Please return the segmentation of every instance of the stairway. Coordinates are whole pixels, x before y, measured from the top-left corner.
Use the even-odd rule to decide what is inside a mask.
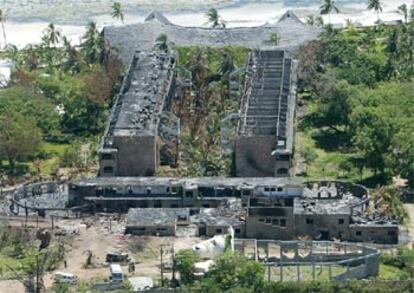
[[[284,51],[257,51],[253,53],[252,60],[253,61],[251,79],[251,91],[247,100],[248,104],[245,119],[245,128],[246,132],[256,135],[276,135],[279,137],[285,137],[286,129],[286,124],[291,77],[292,60],[285,57]]]

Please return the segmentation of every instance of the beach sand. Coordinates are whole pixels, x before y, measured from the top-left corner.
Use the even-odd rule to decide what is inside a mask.
[[[280,1],[275,3],[250,3],[228,8],[219,9],[219,13],[226,22],[228,27],[245,26],[256,26],[276,22],[280,16],[288,10],[293,10],[301,18],[305,20],[308,15],[318,15],[319,6],[314,6],[302,8],[284,6]],[[8,43],[14,44],[20,48],[32,43],[39,43],[43,32],[49,23],[45,22],[31,22],[23,23],[10,21],[5,24],[7,33]],[[375,12],[366,10],[365,2],[362,4],[352,4],[341,6],[342,13],[338,14],[331,14],[331,24],[344,24],[347,19],[366,25],[372,25],[378,19]],[[170,12],[164,14],[171,22],[179,25],[190,26],[206,26],[206,20],[203,12],[190,12],[183,11],[174,13]],[[384,10],[380,15],[381,20],[386,21],[402,19],[402,15],[398,14],[397,7],[404,3],[411,6],[411,0],[388,0],[384,2]],[[57,25],[63,35],[67,36],[75,44],[79,43],[81,37],[85,30],[84,26],[73,24],[68,25]],[[110,25],[121,25],[120,21],[113,20],[110,15],[96,15],[88,20],[97,21],[98,27]],[[125,17],[125,24],[141,22],[144,20],[144,15],[130,14],[126,10]],[[3,38],[0,37],[0,45],[4,44]],[[325,21],[328,22],[328,17],[324,16]]]

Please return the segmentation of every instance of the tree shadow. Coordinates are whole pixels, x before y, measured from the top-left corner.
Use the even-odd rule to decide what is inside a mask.
[[[341,152],[349,150],[350,146],[350,139],[349,135],[344,132],[339,131],[332,129],[324,128],[326,129],[322,129],[315,131],[312,135],[312,139],[314,140],[317,147],[326,151],[332,152],[333,151],[341,151]]]
[[[376,176],[374,175],[365,178],[358,182],[366,187],[371,188],[378,188],[376,187],[381,186],[388,185],[392,180],[391,176],[389,176],[389,175],[385,173],[383,174],[377,174]]]
[[[313,112],[308,114],[307,114],[300,119],[298,126],[299,130],[304,130],[314,128],[319,128],[323,126],[323,118],[319,112]]]

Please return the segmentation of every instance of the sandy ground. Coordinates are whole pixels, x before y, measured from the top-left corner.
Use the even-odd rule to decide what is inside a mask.
[[[256,26],[275,22],[288,10],[292,10],[296,13],[303,19],[312,14],[317,16],[319,9],[319,5],[303,8],[285,6],[279,2],[274,3],[250,3],[228,8],[219,9],[219,13],[226,22],[228,27],[245,26]],[[6,23],[6,29],[8,42],[22,48],[29,43],[39,43],[43,32],[47,26],[49,22],[34,22],[20,23],[10,21]],[[371,11],[367,11],[365,1],[361,4],[348,4],[340,6],[342,13],[331,15],[331,23],[335,24],[344,23],[347,19],[366,25],[373,24],[377,19],[376,14]],[[166,17],[172,22],[179,25],[190,26],[206,26],[205,11],[194,12],[185,10],[180,12],[165,13]],[[383,5],[384,9],[380,16],[383,21],[402,19],[401,15],[397,13],[397,7],[404,3],[411,6],[411,0],[386,0]],[[79,43],[80,39],[84,32],[84,25],[80,26],[79,22],[68,25],[57,25],[61,32],[75,43]],[[87,20],[92,20],[96,21],[99,27],[110,25],[121,25],[120,21],[113,20],[109,14],[102,14],[91,17]],[[139,14],[125,12],[125,24],[142,22],[146,13]],[[4,46],[4,40],[0,36],[0,45]],[[329,17],[324,16],[326,23]]]
[[[105,259],[107,251],[116,251],[128,253],[134,260],[135,264],[135,273],[129,275],[127,266],[123,266],[123,271],[129,276],[149,276],[159,280],[160,274],[160,256],[161,246],[166,251],[164,255],[164,261],[167,262],[171,260],[171,252],[174,247],[175,251],[186,248],[190,248],[201,240],[195,237],[138,237],[124,236],[122,232],[124,223],[122,222],[111,221],[111,232],[109,229],[109,222],[104,218],[100,218],[94,225],[89,228],[80,220],[68,220],[56,222],[55,226],[65,227],[70,230],[78,231],[78,235],[65,236],[65,243],[67,268],[62,264],[56,271],[72,273],[76,275],[81,281],[90,281],[96,279],[102,280],[109,278],[109,265],[105,263]],[[0,281],[0,293],[12,292],[15,293],[25,292],[22,284],[18,281],[9,280],[11,281]],[[84,265],[86,261],[88,249],[93,252],[92,264],[92,268],[85,268]],[[53,285],[53,272],[45,274],[44,281],[47,288]],[[167,271],[165,277],[171,276]],[[88,219],[89,223],[93,219]]]
[[[413,244],[414,236],[414,204],[410,203],[411,204],[404,204],[404,206],[409,215],[410,219],[408,226],[409,235],[411,238],[411,245]]]

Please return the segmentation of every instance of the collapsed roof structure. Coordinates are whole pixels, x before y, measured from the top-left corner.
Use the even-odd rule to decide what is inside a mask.
[[[186,27],[173,24],[160,12],[154,11],[147,16],[144,23],[140,23],[122,26],[115,26],[105,27],[103,32],[106,40],[119,51],[119,55],[124,64],[128,64],[136,50],[145,51],[151,51],[157,38],[160,34],[164,34],[168,36],[168,40],[177,45],[200,46],[212,46],[216,47],[231,46],[241,46],[254,49],[262,49],[275,48],[275,45],[270,41],[272,33],[276,33],[280,39],[277,48],[281,50],[294,51],[301,45],[317,38],[320,32],[320,29],[304,24],[292,11],[288,11],[280,18],[277,23],[254,27],[218,28]]]
[[[162,66],[153,66],[146,56],[157,54],[143,52],[152,52],[157,38],[160,34],[165,34],[169,41],[177,45],[212,46],[238,45],[254,49],[250,54],[246,69],[246,75],[241,95],[238,126],[234,131],[232,148],[235,154],[234,159],[235,170],[233,175],[243,177],[254,177],[269,176],[284,177],[289,176],[293,151],[293,136],[296,96],[297,63],[289,52],[297,50],[299,46],[317,37],[320,29],[304,24],[292,11],[287,11],[277,23],[255,27],[231,28],[210,28],[186,27],[175,25],[159,12],[155,11],[147,16],[144,23],[115,27],[105,27],[104,35],[109,44],[117,49],[117,53],[125,64],[130,63],[129,72],[117,102],[101,154],[100,176],[152,176],[158,168],[160,157],[159,153],[161,145],[156,133],[157,128],[155,124],[159,119],[161,108],[153,110],[147,102],[154,103],[157,108],[162,107],[164,99],[170,100],[175,94],[175,77],[174,73],[176,58],[171,58],[171,65],[166,71],[162,71]],[[271,43],[272,36],[275,32],[280,40],[278,44]],[[146,123],[153,123],[150,133],[144,129]],[[149,72],[150,77],[144,80],[144,75]],[[154,98],[148,97],[152,89]],[[143,75],[135,77],[136,73]]]
[[[128,218],[127,231],[140,235],[175,235],[177,218],[185,214],[190,215],[187,221],[197,225],[199,236],[206,235],[226,234],[230,226],[234,229],[237,238],[291,240],[301,237],[318,240],[329,240],[336,239],[352,241],[368,241],[392,244],[398,243],[398,224],[395,220],[370,214],[369,191],[364,186],[337,181],[303,182],[298,178],[223,178],[219,177],[191,178],[131,177],[129,178],[102,178],[77,180],[69,184],[69,204],[73,206],[89,204],[94,211],[119,212],[126,212],[131,209]]]
[[[398,224],[390,219],[369,219],[366,209],[369,203],[367,190],[361,186],[337,182],[304,183],[299,179],[289,177],[293,148],[297,66],[292,54],[300,45],[317,38],[319,30],[304,24],[289,10],[276,24],[250,28],[213,29],[177,26],[169,22],[161,13],[152,12],[143,24],[105,28],[104,35],[111,45],[118,48],[121,59],[126,63],[131,60],[128,72],[114,108],[100,153],[101,169],[99,178],[74,181],[69,186],[69,206],[89,204],[94,211],[125,212],[131,209],[128,219],[127,231],[138,234],[174,235],[177,219],[187,218],[198,226],[199,235],[212,235],[225,233],[229,227],[233,228],[237,237],[260,239],[296,239],[300,237],[322,240],[376,241],[383,243],[398,243]],[[153,52],[153,46],[157,37],[164,33],[174,44],[210,46],[240,45],[253,49],[249,56],[240,104],[239,118],[234,145],[236,178],[207,177],[203,178],[166,178],[137,176],[153,176],[158,166],[159,158],[161,114],[167,110],[175,94],[175,71],[177,56],[168,50]],[[224,209],[234,199],[240,200],[239,208],[243,212]],[[276,47],[268,42],[272,33],[277,33],[282,42]]]
[[[159,131],[161,115],[168,106],[168,100],[171,100],[174,90],[174,70],[176,63],[176,58],[174,54],[169,52],[141,52],[137,51],[133,57],[126,76],[108,122],[106,133],[99,151],[100,159],[100,176],[144,176],[153,175],[159,164],[159,154],[160,142]]]
[[[259,50],[250,54],[247,70],[247,76],[241,102],[241,112],[235,142],[235,156],[236,176],[272,176],[281,177],[289,175],[293,150],[293,141],[294,117],[296,102],[296,88],[297,62],[292,59],[286,51],[270,50]]]

